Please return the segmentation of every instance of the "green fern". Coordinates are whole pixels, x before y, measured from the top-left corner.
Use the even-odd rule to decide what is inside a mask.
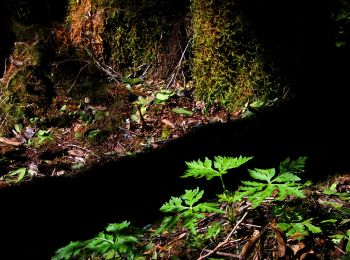
[[[206,157],[204,161],[198,160],[199,161],[185,162],[188,168],[182,178],[192,177],[197,178],[201,178],[205,177],[208,181],[215,177],[219,177],[221,181],[223,189],[226,190],[223,180],[222,176],[227,173],[229,169],[237,168],[252,159],[254,157],[241,157],[243,156],[235,157],[229,157],[215,156],[214,162]]]
[[[67,260],[72,259],[78,256],[82,251],[84,247],[84,243],[81,241],[77,241],[75,242],[71,242],[66,246],[57,250],[56,253],[57,254],[50,259],[52,260]]]
[[[341,233],[330,236],[330,239],[331,237],[333,243],[337,246],[338,246],[341,241],[347,242],[346,243],[346,245],[345,250],[348,255],[350,252],[350,229],[345,232],[346,233]]]
[[[104,259],[118,259],[122,258],[129,259],[134,259],[135,245],[139,243],[136,232],[133,231],[130,227],[130,222],[125,221],[120,223],[115,224],[111,224],[106,228],[106,232],[101,232],[95,237],[91,239],[86,241],[82,241],[72,242],[66,246],[57,250],[55,255],[51,260],[65,260],[72,259],[79,256],[79,259],[84,259],[89,256],[100,257]]]
[[[289,172],[294,174],[298,174],[304,172],[305,164],[307,157],[300,157],[295,160],[291,160],[288,156],[288,158],[281,162],[279,168],[280,172]]]
[[[168,229],[171,230],[181,221],[181,225],[191,231],[191,233],[196,234],[195,223],[200,219],[204,217],[204,213],[213,212],[222,213],[224,212],[217,207],[220,206],[216,203],[204,202],[206,203],[197,203],[203,197],[204,191],[201,191],[197,188],[193,190],[185,190],[185,194],[180,197],[173,197],[160,208],[160,211],[167,213],[173,213],[176,215],[165,217],[158,231],[160,233]]]
[[[312,223],[313,218],[309,218],[309,219],[299,222],[277,223],[278,227],[283,231],[287,231],[286,234],[287,237],[290,237],[296,234],[299,234],[299,239],[300,239],[309,234],[309,232],[314,233],[320,233],[322,232],[321,228],[314,225]]]
[[[300,182],[300,178],[294,174],[289,172],[282,172],[275,177],[276,173],[275,168],[269,169],[259,169],[249,170],[249,175],[257,181],[242,181],[243,186],[240,187],[238,191],[234,195],[234,201],[240,201],[245,198],[252,203],[252,207],[254,208],[260,205],[267,198],[272,196],[277,190],[278,194],[275,199],[280,201],[284,200],[288,196],[294,196],[300,198],[305,198],[303,191],[301,189],[302,185],[296,182]],[[285,170],[288,168],[283,168],[281,169]]]

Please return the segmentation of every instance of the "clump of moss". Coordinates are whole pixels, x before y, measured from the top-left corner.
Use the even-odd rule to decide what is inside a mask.
[[[42,59],[42,43],[37,35],[35,38],[24,42],[15,42],[13,51],[9,59],[8,66],[0,83],[0,91],[2,104],[0,108],[1,127],[0,131],[0,135],[5,135],[9,133],[14,124],[22,122],[26,118],[41,117],[46,114],[46,110],[50,103],[53,91],[51,83],[44,73],[41,69]]]
[[[196,85],[196,95],[197,99],[206,101],[207,106],[220,106],[232,111],[241,107],[246,103],[258,99],[265,99],[276,97],[279,90],[279,86],[278,77],[274,73],[271,65],[266,64],[263,57],[264,51],[261,45],[256,38],[253,30],[245,20],[239,8],[234,1],[228,0],[193,0],[191,2],[193,37],[193,75]]]

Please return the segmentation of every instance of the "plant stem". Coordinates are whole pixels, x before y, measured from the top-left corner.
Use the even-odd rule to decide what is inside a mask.
[[[221,181],[222,186],[224,191],[226,191],[226,190],[222,176],[219,176]]]

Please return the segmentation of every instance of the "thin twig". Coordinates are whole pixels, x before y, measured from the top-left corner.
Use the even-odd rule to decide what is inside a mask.
[[[229,257],[234,258],[238,258],[238,259],[240,258],[239,254],[235,254],[223,252],[217,251],[216,253],[217,255]],[[210,252],[210,250],[205,249],[202,251],[209,252]]]
[[[191,38],[186,45],[186,46],[177,65],[176,65],[174,70],[171,76],[171,78],[169,82],[166,87],[167,88],[171,85],[174,80],[175,82],[178,73],[180,69],[181,64],[183,60],[188,47],[189,47],[189,45],[191,41]]]
[[[7,71],[7,58],[5,58],[4,66],[3,77],[1,78],[4,78]]]
[[[74,81],[71,86],[67,92],[68,95],[69,93],[75,85],[81,73],[89,64],[88,62],[87,64],[86,64],[80,68],[79,72],[78,73],[74,80]]]
[[[230,238],[236,230],[240,224],[245,218],[247,216],[248,212],[246,212],[243,216],[236,224],[229,234],[227,236],[224,241],[219,243],[214,249],[209,251],[208,253],[204,255],[199,257],[198,260],[200,260],[204,259],[208,257],[214,253],[220,248],[224,245],[227,244]]]

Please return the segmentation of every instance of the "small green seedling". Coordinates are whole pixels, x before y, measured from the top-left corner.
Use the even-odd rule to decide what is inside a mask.
[[[215,203],[206,202],[202,203],[197,202],[203,197],[204,191],[201,191],[197,188],[193,190],[185,190],[185,194],[180,197],[173,197],[160,208],[160,211],[167,213],[172,213],[175,215],[171,216],[165,217],[158,231],[160,233],[166,230],[172,230],[175,226],[181,222],[181,226],[190,230],[193,235],[197,233],[195,226],[196,222],[200,219],[205,217],[203,213],[215,212],[219,213],[223,213],[223,211],[219,209],[219,204]]]

